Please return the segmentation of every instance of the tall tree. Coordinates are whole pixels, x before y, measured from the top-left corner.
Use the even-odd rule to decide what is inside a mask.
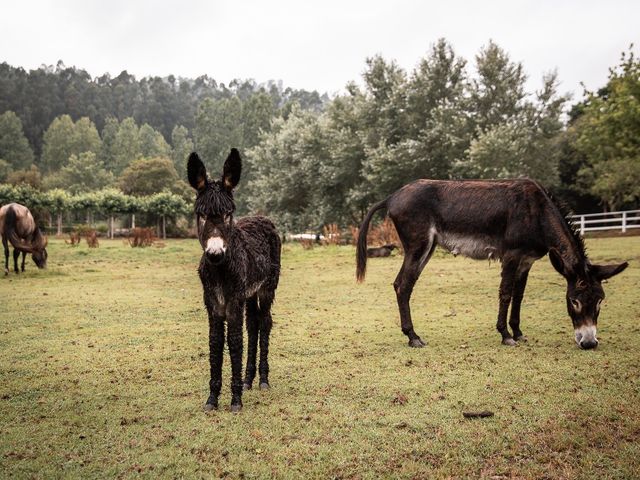
[[[50,173],[59,170],[68,160],[73,153],[79,153],[75,151],[74,125],[73,121],[69,115],[62,115],[59,117],[55,118],[44,134],[43,140],[44,142],[43,148],[42,163],[43,169],[46,173]]]
[[[189,135],[188,130],[184,127],[179,125],[179,126],[174,127],[171,137],[172,148],[171,157],[175,168],[178,173],[179,178],[186,179],[187,172],[186,167],[188,155],[194,150],[193,142]]]
[[[0,159],[6,162],[9,169],[17,170],[28,168],[33,162],[34,157],[31,149],[23,131],[22,123],[18,116],[12,111],[5,111],[0,117]]]
[[[231,147],[243,148],[242,141],[243,137],[242,124],[242,105],[237,96],[218,100],[207,98],[200,104],[196,118],[195,139],[196,148],[201,153],[203,160],[211,171],[218,171]]]
[[[140,140],[139,129],[135,121],[132,117],[126,117],[120,124],[112,145],[112,164],[107,166],[115,175],[119,175],[131,162],[142,155]]]
[[[635,58],[631,47],[629,52],[622,54],[620,65],[610,70],[609,79],[602,95],[595,93],[589,93],[583,113],[573,126],[575,130],[574,147],[586,158],[587,164],[579,173],[581,181],[588,190],[599,198],[608,209],[616,209],[625,206],[637,206],[640,201],[640,61]]]

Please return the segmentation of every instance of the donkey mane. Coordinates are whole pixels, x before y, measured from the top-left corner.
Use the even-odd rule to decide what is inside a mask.
[[[229,214],[235,212],[235,206],[232,192],[227,191],[220,183],[211,180],[207,180],[207,187],[196,197],[195,204],[195,213],[204,216],[213,212],[221,214]]]
[[[562,199],[556,197],[548,190],[543,186],[537,182],[536,183],[541,190],[547,197],[550,203],[558,210],[558,214],[562,217],[569,233],[574,242],[578,254],[583,260],[587,261],[587,251],[584,239],[580,233],[580,228],[571,218],[574,213],[569,205]]]

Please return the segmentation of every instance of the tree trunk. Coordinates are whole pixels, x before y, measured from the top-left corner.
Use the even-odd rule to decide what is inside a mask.
[[[90,210],[87,210],[86,215],[86,223],[89,227],[91,224],[91,214]]]
[[[131,217],[131,229],[135,229],[135,214],[132,214]]]
[[[166,216],[164,215],[162,215],[162,237],[165,241],[166,239]]]
[[[62,222],[63,216],[62,212],[58,212],[57,217],[57,236],[61,236],[62,234]]]
[[[109,227],[109,231],[110,233],[109,238],[113,239],[114,237],[114,219],[113,215],[110,215],[109,220],[110,225]]]

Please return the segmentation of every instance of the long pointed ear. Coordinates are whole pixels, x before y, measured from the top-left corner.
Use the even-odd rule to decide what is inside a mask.
[[[203,163],[195,151],[189,155],[187,169],[188,175],[188,179],[191,186],[198,191],[203,190],[206,186],[207,182],[206,169]]]
[[[549,251],[549,256],[551,263],[557,272],[564,276],[565,278],[569,276],[571,272],[566,268],[565,263],[557,249],[551,248]]]
[[[590,269],[595,277],[600,281],[610,278],[620,273],[625,270],[628,266],[628,262],[624,262],[618,265],[592,265]]]
[[[232,148],[224,164],[222,180],[225,187],[229,192],[236,187],[240,180],[242,165],[240,154],[236,148]]]

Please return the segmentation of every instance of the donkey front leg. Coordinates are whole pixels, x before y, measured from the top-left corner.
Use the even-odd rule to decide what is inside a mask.
[[[207,305],[207,309],[209,317],[209,347],[210,351],[209,355],[210,367],[210,394],[204,407],[205,411],[217,410],[218,406],[218,398],[221,390],[222,380],[222,373],[223,355],[225,331],[224,324],[224,316],[220,314],[219,309],[216,305]]]
[[[22,252],[22,258],[21,267],[21,271],[24,272],[25,270],[25,264],[26,252]]]
[[[507,327],[507,316],[513,293],[516,273],[519,261],[512,258],[503,258],[502,269],[502,277],[499,289],[499,309],[496,327],[502,337],[502,345],[514,346],[518,344],[513,338]]]
[[[227,339],[231,363],[232,376],[231,381],[231,391],[232,395],[231,406],[231,412],[239,412],[242,407],[242,394],[243,390],[242,369],[243,339],[243,318],[244,302],[233,302],[227,306],[227,320],[228,328]]]

